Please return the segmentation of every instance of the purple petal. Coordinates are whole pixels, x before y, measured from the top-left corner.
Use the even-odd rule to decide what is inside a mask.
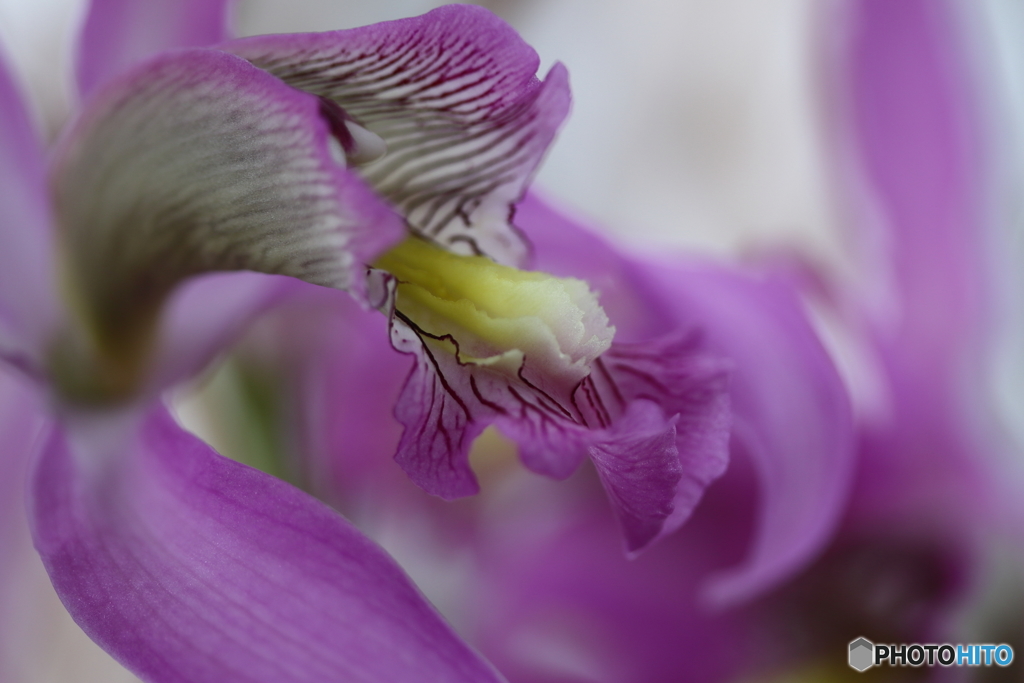
[[[107,88],[80,119],[58,155],[54,179],[59,224],[83,286],[108,290],[143,287],[154,292],[184,276],[218,270],[247,270],[295,276],[317,284],[346,288],[361,280],[363,264],[404,233],[399,219],[360,180],[333,161],[328,125],[321,117],[317,99],[287,86],[237,57],[213,50],[188,50],[170,53],[149,62]],[[148,273],[143,282],[127,281],[139,270]]]
[[[679,528],[689,517],[701,499],[707,486],[725,471],[728,461],[731,414],[729,395],[730,364],[705,351],[698,334],[674,334],[644,343],[616,344],[598,360],[598,375],[615,385],[614,394],[624,404],[625,414],[611,425],[612,441],[642,439],[648,431],[653,438],[645,445],[652,455],[662,455],[643,464],[648,481],[634,488],[630,499],[622,489],[612,499],[634,508],[638,505],[648,509],[644,523],[636,526],[624,521],[628,550],[634,553]],[[663,437],[654,433],[665,430],[670,422],[672,427],[671,452],[656,450]],[[604,448],[604,443],[596,442],[591,454],[607,487],[607,467],[593,451]],[[618,463],[633,468],[624,458],[635,461],[641,456],[620,453]],[[658,406],[658,417],[651,410],[652,406]]]
[[[125,396],[137,390],[159,309],[176,286],[189,277],[213,271],[246,270],[288,275],[320,285],[362,291],[365,264],[405,232],[400,218],[363,181],[335,161],[330,148],[335,144],[316,98],[293,89],[237,57],[214,50],[182,50],[155,58],[106,88],[77,123],[59,151],[53,176],[57,218],[80,316],[94,334],[83,342],[71,336],[62,350],[63,384],[84,395]],[[99,367],[96,378],[73,376],[75,368]],[[79,362],[80,356],[99,356],[100,362]]]
[[[83,97],[90,95],[102,83],[146,58],[164,50],[181,47],[204,47],[219,43],[228,38],[227,18],[231,3],[227,0],[176,0],[172,2],[157,0],[91,0],[89,11],[81,34],[76,65],[76,76],[79,90]]]
[[[967,80],[969,59],[948,8],[941,4],[909,0],[901,3],[855,2],[855,31],[850,46],[848,79],[853,106],[852,131],[876,213],[881,215],[890,252],[880,255],[892,276],[890,295],[897,313],[888,320],[873,320],[876,345],[889,381],[891,423],[868,426],[856,502],[858,514],[870,518],[901,516],[911,509],[916,516],[925,510],[952,525],[962,523],[992,498],[992,482],[984,482],[984,454],[995,452],[994,444],[983,440],[992,431],[972,420],[983,412],[989,390],[979,384],[991,329],[988,306],[992,284],[986,219],[978,99]]]
[[[628,552],[634,552],[647,545],[662,531],[664,522],[673,512],[674,493],[683,473],[676,444],[676,418],[667,419],[659,406],[653,402],[642,400],[631,402],[610,436],[589,450],[592,459],[624,532]]]
[[[64,428],[55,430],[35,470],[33,508],[35,542],[59,595],[78,623],[98,643],[144,679],[158,682],[283,681],[497,681],[500,677],[452,633],[393,561],[331,509],[275,478],[219,456],[177,426],[161,407],[140,420],[138,416],[74,417]]]
[[[745,599],[774,585],[811,560],[832,534],[846,500],[853,461],[853,431],[851,411],[845,388],[830,358],[814,332],[793,292],[781,281],[761,280],[717,266],[683,267],[650,264],[647,273],[662,289],[661,305],[667,319],[701,328],[706,334],[708,348],[731,360],[735,366],[731,393],[736,443],[753,460],[763,489],[756,539],[745,564],[718,577],[708,586],[711,599],[724,602]]]
[[[509,220],[511,206],[520,198],[569,107],[569,95],[566,70],[557,64],[542,84],[535,76],[539,58],[508,25],[484,9],[466,5],[449,5],[418,17],[328,33],[253,37],[229,43],[224,48],[242,56],[294,86],[336,102],[350,119],[381,137],[389,150],[382,158],[361,168],[362,175],[407,218],[413,229],[461,254],[483,253],[503,263],[522,265],[529,249]]]
[[[58,307],[53,282],[51,225],[44,171],[44,154],[41,142],[27,114],[24,102],[0,53],[0,356],[35,373],[43,361],[40,350],[56,319]]]
[[[397,462],[415,483],[429,493],[449,499],[476,494],[480,489],[469,464],[468,452],[473,441],[486,427],[477,415],[492,410],[475,396],[474,387],[476,382],[470,367],[460,367],[453,349],[440,348],[436,353],[403,323],[393,322],[391,328],[392,341],[396,349],[415,356],[416,363],[394,408],[396,418],[405,428],[395,456]],[[438,346],[448,343],[440,340]]]
[[[517,218],[536,247],[537,265],[558,274],[585,277],[598,284],[608,314],[620,333],[635,339],[676,330],[703,330],[706,349],[733,362],[731,394],[735,441],[754,461],[763,488],[757,538],[747,562],[730,574],[721,576],[710,591],[717,600],[727,601],[749,596],[782,580],[808,562],[829,538],[843,505],[850,482],[853,453],[852,417],[845,389],[832,362],[813,331],[793,293],[782,282],[762,281],[722,267],[632,261],[619,255],[599,238],[551,209],[536,197],[528,197],[521,205]]]

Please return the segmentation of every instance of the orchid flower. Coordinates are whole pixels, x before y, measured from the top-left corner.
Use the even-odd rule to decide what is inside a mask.
[[[138,58],[132,49],[106,51],[80,71],[81,89],[94,91],[57,145],[47,170],[10,77],[0,79],[0,128],[11,178],[3,225],[6,260],[0,296],[4,359],[31,379],[51,404],[52,420],[32,473],[31,518],[35,545],[65,606],[92,639],[146,680],[497,680],[498,674],[455,636],[390,559],[335,513],[287,484],[222,458],[177,425],[157,398],[163,389],[202,368],[255,314],[309,284],[347,291],[390,315],[392,344],[418,358],[396,412],[407,428],[398,459],[422,487],[450,498],[475,490],[466,459],[470,441],[490,422],[517,438],[527,467],[555,477],[567,477],[588,455],[600,472],[632,553],[679,526],[725,464],[728,418],[725,367],[690,333],[629,345],[612,345],[613,329],[585,282],[519,270],[529,249],[508,218],[569,105],[565,70],[557,65],[543,83],[534,78],[537,57],[510,29],[484,10],[453,5],[417,18],[334,33],[260,37],[159,54],[102,83],[104,67]],[[107,23],[123,35],[125,17],[101,0],[86,23],[88,37]],[[209,16],[208,6],[183,5],[184,15]],[[199,278],[234,269],[265,274]]]
[[[375,324],[353,308],[337,307],[330,332],[307,343],[291,360],[305,374],[297,393],[301,406],[322,405],[303,433],[318,478],[327,472],[334,497],[357,512],[358,523],[433,582],[431,596],[464,625],[462,632],[513,681],[625,681],[846,680],[846,644],[860,634],[879,642],[968,641],[958,617],[976,595],[990,535],[1019,521],[1019,506],[995,480],[998,445],[979,418],[986,409],[977,366],[984,359],[990,291],[979,145],[982,134],[962,35],[948,7],[926,2],[855,1],[850,2],[835,77],[845,110],[839,148],[855,150],[843,190],[860,202],[850,237],[891,306],[881,315],[859,285],[851,287],[826,272],[802,281],[787,271],[755,274],[704,262],[628,258],[533,196],[521,203],[515,218],[533,244],[537,266],[556,275],[581,277],[602,291],[602,304],[621,338],[644,339],[674,327],[699,326],[709,348],[734,361],[731,395],[735,428],[729,471],[713,483],[687,527],[629,563],[617,551],[617,530],[604,509],[599,476],[588,467],[560,487],[518,475],[499,443],[476,455],[485,474],[484,500],[452,511],[374,470],[364,453],[386,450],[402,438],[386,411],[405,379],[402,366],[354,332],[343,355],[328,343],[336,332]],[[797,297],[812,299],[842,321],[881,385],[871,406],[860,393],[854,423],[845,389]],[[368,365],[374,368],[374,393],[356,395],[345,387],[367,384]]]
[[[296,87],[319,96],[343,153],[362,165],[360,175],[399,211],[411,235],[374,261],[367,296],[374,306],[389,314],[392,346],[416,357],[416,364],[394,409],[405,430],[395,458],[415,482],[429,492],[450,499],[479,490],[467,459],[471,442],[491,423],[518,443],[523,462],[530,470],[557,478],[568,477],[588,456],[597,466],[624,530],[628,552],[635,552],[682,525],[706,486],[724,470],[729,429],[725,365],[702,351],[693,335],[666,337],[637,347],[612,344],[614,330],[585,282],[516,269],[529,261],[529,246],[509,221],[511,203],[518,199],[569,106],[565,70],[557,64],[543,85],[530,80],[537,61],[506,29],[469,20],[476,15],[466,8],[457,11],[468,29],[522,70],[498,74],[476,65],[481,55],[468,48],[454,48],[442,59],[424,57],[437,73],[434,89],[412,88],[385,68],[365,65],[366,49],[357,39],[342,41],[327,34],[312,38],[258,36],[232,43],[227,48]],[[407,45],[424,28],[412,24],[388,38],[394,48],[374,58],[416,74],[430,67],[411,58]],[[450,8],[437,13],[442,43],[460,29]]]

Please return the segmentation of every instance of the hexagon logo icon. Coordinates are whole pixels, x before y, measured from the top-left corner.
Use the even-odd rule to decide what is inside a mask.
[[[860,637],[849,643],[849,666],[861,673],[874,665],[873,658],[874,644],[863,637]]]

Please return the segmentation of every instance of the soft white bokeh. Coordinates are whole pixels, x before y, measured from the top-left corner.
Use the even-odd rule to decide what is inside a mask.
[[[49,136],[54,135],[72,107],[71,68],[73,53],[73,38],[85,12],[87,0],[0,0],[0,48],[13,64],[17,77],[30,98],[41,129]]]
[[[962,3],[962,14],[970,21],[977,71],[986,77],[983,86],[994,144],[990,152],[993,163],[992,211],[991,216],[997,227],[993,249],[1000,278],[996,312],[997,335],[989,370],[1003,424],[1008,426],[1015,444],[1024,446],[1024,5],[1018,0],[985,0],[976,4]]]

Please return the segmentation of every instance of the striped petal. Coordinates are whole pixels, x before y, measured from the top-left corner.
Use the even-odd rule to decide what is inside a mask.
[[[492,683],[501,677],[453,633],[390,558],[329,507],[276,478],[222,457],[179,428],[161,406],[145,415],[109,415],[104,418],[73,416],[53,432],[35,470],[31,511],[35,544],[65,606],[87,634],[130,669],[150,683],[259,683],[343,681],[407,683],[437,681]]]
[[[388,150],[382,157],[361,167],[362,175],[405,216],[412,230],[461,254],[485,254],[504,264],[524,265],[529,249],[510,221],[512,204],[519,199],[570,106],[566,70],[557,64],[543,83],[535,78],[539,58],[510,27],[484,9],[466,5],[450,5],[418,17],[329,33],[253,37],[223,46],[295,87],[335,102],[352,121],[382,139]]]
[[[110,361],[97,391],[117,396],[134,388],[159,310],[172,289],[187,277],[211,271],[248,270],[292,276],[318,285],[358,289],[363,279],[363,264],[404,232],[399,218],[361,180],[338,163],[331,151],[334,142],[317,98],[293,89],[235,56],[212,50],[187,50],[165,54],[133,71],[104,91],[78,122],[58,152],[53,179],[56,213],[71,291],[91,336],[84,344],[87,352]],[[69,384],[83,383],[90,392],[90,380],[71,379]]]

